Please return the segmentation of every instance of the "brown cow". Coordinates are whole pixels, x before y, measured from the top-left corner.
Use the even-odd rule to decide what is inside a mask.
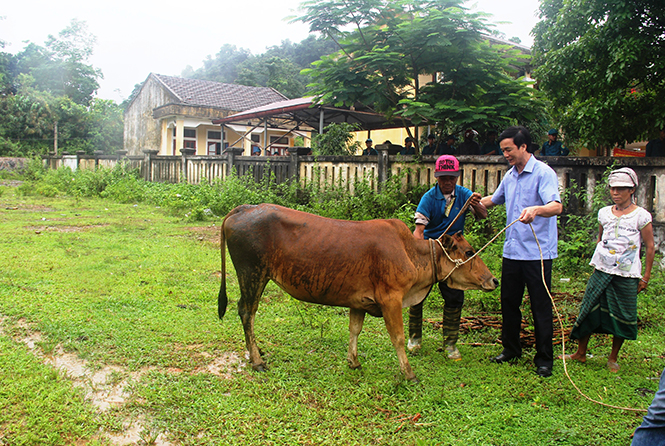
[[[456,268],[452,258],[460,262],[474,255],[474,251],[462,235],[442,236],[439,241],[415,239],[406,225],[401,220],[346,221],[330,219],[270,204],[256,206],[244,205],[233,209],[225,218],[221,229],[222,278],[218,301],[218,311],[220,319],[225,315],[227,304],[225,273],[225,248],[226,244],[237,273],[241,296],[238,302],[238,312],[242,322],[252,367],[261,372],[265,367],[254,337],[254,319],[262,292],[270,279],[292,296],[301,301],[350,308],[350,339],[347,358],[351,368],[360,368],[357,353],[357,341],[366,313],[376,317],[382,316],[398,357],[401,369],[407,379],[417,381],[405,354],[402,308],[417,304],[425,298],[434,283],[445,279],[451,288],[494,290],[499,283],[478,256]]]

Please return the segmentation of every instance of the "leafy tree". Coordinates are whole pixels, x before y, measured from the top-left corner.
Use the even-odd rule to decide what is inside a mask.
[[[183,76],[193,78],[225,83],[234,83],[238,76],[238,67],[251,56],[251,52],[243,48],[238,49],[235,45],[224,44],[214,58],[209,56],[204,61],[202,67],[192,72],[190,66],[183,72]]]
[[[100,150],[108,154],[112,154],[123,148],[123,135],[124,131],[123,114],[123,108],[111,100],[107,100],[96,98],[92,103],[87,116],[87,126],[88,150]]]
[[[552,102],[552,112],[568,138],[593,146],[611,147],[615,144],[647,138],[665,125],[665,54],[663,50],[665,31],[665,3],[661,0],[541,0],[540,13],[541,20],[534,29],[537,68],[534,73],[541,88]]]
[[[186,67],[181,73],[183,77],[209,80],[227,83],[234,83],[251,86],[260,86],[274,88],[289,98],[295,98],[303,96],[306,92],[306,85],[312,80],[309,76],[301,72],[304,68],[308,68],[312,62],[319,59],[322,55],[329,54],[337,50],[336,46],[329,40],[310,36],[299,43],[294,43],[289,40],[282,41],[280,45],[270,47],[262,54],[253,56],[249,50],[231,45],[225,44],[213,58],[209,56],[203,63],[203,67],[195,70],[190,66]]]
[[[122,114],[120,108],[112,102],[93,98],[102,72],[87,63],[96,39],[87,30],[86,23],[74,20],[55,37],[50,35],[43,47],[30,42],[16,55],[0,52],[0,155],[37,155],[51,151],[54,143],[56,124],[59,150],[75,151],[82,150],[91,153],[96,150],[112,153],[122,147]]]
[[[359,130],[356,126],[348,123],[332,123],[325,127],[323,134],[315,134],[312,140],[312,152],[316,155],[337,155],[341,156],[350,155],[354,155],[360,147],[360,144],[356,141],[352,143],[354,136],[352,132]]]
[[[513,66],[524,66],[523,55],[510,46],[490,46],[486,37],[489,30],[482,13],[471,13],[461,7],[461,0],[405,0],[313,0],[303,4],[305,13],[295,19],[309,24],[311,32],[317,32],[337,43],[339,51],[314,63],[314,68],[304,71],[313,77],[312,90],[320,102],[349,107],[361,103],[393,119],[405,117],[415,124],[438,124],[442,132],[458,132],[468,127],[487,129],[518,123],[525,124],[542,119],[542,108],[534,100],[535,92],[525,83],[511,78],[517,74]],[[420,85],[420,75],[437,76],[430,82]]]
[[[17,72],[29,74],[34,78],[34,86],[37,90],[46,91],[55,96],[67,96],[78,104],[88,105],[99,86],[98,79],[102,77],[101,71],[86,63],[92,54],[95,38],[88,32],[85,22],[72,20],[69,26],[60,32],[57,38],[50,34],[43,47],[30,42],[17,56]]]
[[[304,80],[299,74],[301,69],[288,59],[285,59],[275,56],[260,55],[262,56],[253,56],[246,60],[239,68],[239,73],[236,83],[251,86],[262,86],[274,88],[281,93],[290,98],[297,98],[303,96],[306,90]]]

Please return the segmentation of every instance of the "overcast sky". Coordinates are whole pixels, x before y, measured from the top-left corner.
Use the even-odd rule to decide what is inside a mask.
[[[14,53],[21,51],[27,40],[42,46],[50,33],[55,36],[75,18],[87,23],[89,31],[98,38],[90,63],[103,71],[104,79],[100,81],[99,97],[120,102],[129,96],[135,84],[142,82],[150,72],[179,76],[187,64],[198,69],[207,56],[214,56],[225,43],[248,49],[254,54],[261,54],[268,46],[279,45],[285,38],[297,43],[308,36],[308,28],[300,23],[290,24],[283,18],[292,15],[302,0],[254,0],[250,2],[223,0],[214,1],[191,0],[184,3],[152,0],[118,0],[102,2],[98,0],[7,0],[0,8],[0,40],[6,43],[4,51]],[[465,6],[492,14],[490,20],[508,37],[519,37],[523,44],[530,46],[534,42],[530,32],[537,21],[538,0],[468,0]]]

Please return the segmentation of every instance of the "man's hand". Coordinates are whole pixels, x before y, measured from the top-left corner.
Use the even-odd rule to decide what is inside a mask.
[[[424,233],[425,225],[417,224],[416,223],[416,227],[413,233],[414,237],[417,239],[424,240]]]
[[[520,213],[519,221],[525,224],[528,224],[533,222],[535,218],[535,217],[539,215],[539,210],[540,206],[532,206],[524,209],[523,210],[521,214]]]
[[[474,192],[469,200],[471,210],[475,217],[479,219],[483,219],[487,217],[488,213],[487,209],[482,203],[482,197],[478,192]]]
[[[536,216],[539,216],[547,218],[561,214],[563,209],[562,204],[557,201],[551,201],[545,205],[539,206],[533,206],[525,208],[520,214],[519,221],[525,224],[529,224],[534,220]]]

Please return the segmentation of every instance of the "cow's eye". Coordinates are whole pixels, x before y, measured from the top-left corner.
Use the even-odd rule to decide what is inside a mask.
[[[472,257],[474,254],[474,252],[470,250],[465,253],[467,258]]]

